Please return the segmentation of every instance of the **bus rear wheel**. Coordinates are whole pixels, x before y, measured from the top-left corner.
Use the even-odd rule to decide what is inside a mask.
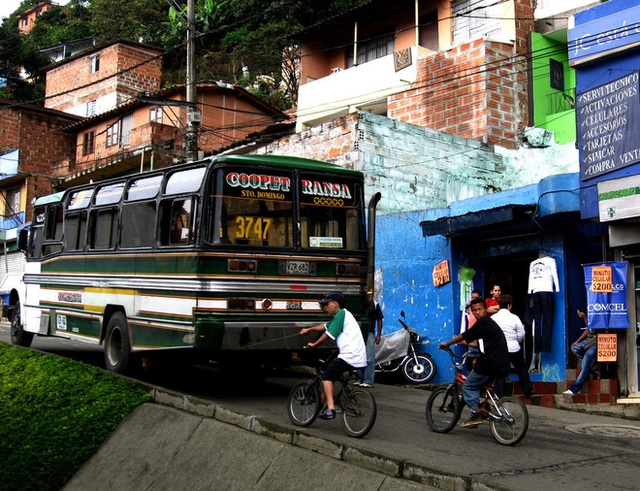
[[[122,312],[115,312],[111,317],[108,323],[106,333],[104,344],[105,361],[106,369],[112,372],[122,374],[131,372],[133,363],[127,319]]]
[[[34,334],[23,329],[21,322],[20,304],[18,301],[13,307],[13,312],[11,318],[10,335],[12,344],[29,348],[33,340]]]

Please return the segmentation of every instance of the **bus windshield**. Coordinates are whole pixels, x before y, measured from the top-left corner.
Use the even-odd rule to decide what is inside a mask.
[[[210,204],[214,221],[211,225],[210,243],[302,249],[329,249],[360,250],[365,248],[364,235],[364,219],[362,203],[362,190],[357,182],[351,178],[343,176],[324,175],[270,168],[248,173],[239,168],[225,166],[216,171],[211,182]],[[297,201],[299,208],[293,206]]]

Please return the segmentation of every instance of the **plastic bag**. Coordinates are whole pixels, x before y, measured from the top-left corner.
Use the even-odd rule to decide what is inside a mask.
[[[408,352],[410,340],[410,335],[408,331],[404,329],[381,337],[380,344],[376,345],[375,354],[376,363],[381,364],[387,363],[391,361],[405,356]]]

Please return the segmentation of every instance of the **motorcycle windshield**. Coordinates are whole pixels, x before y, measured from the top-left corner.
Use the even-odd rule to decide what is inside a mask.
[[[381,364],[387,363],[393,360],[404,357],[408,352],[410,340],[410,335],[408,331],[404,329],[381,337],[381,342],[375,347],[375,355],[376,363]]]

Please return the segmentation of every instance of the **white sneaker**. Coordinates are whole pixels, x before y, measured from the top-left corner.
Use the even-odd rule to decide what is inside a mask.
[[[576,395],[569,389],[568,389],[561,393],[564,395]]]

